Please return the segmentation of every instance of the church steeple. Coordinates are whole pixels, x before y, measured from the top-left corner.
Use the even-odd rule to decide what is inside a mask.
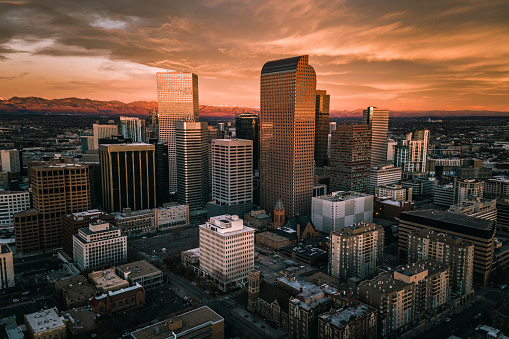
[[[281,198],[278,198],[274,210],[274,228],[279,228],[283,226],[285,222],[285,209],[282,202]]]

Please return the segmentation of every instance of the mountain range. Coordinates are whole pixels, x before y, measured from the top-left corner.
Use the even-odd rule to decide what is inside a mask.
[[[135,116],[148,116],[149,112],[157,109],[157,102],[153,101],[136,101],[128,103],[124,103],[119,101],[104,101],[76,98],[49,99],[37,97],[13,97],[9,99],[0,98],[0,113],[50,114],[75,114],[98,115],[109,115],[116,116],[120,115]],[[391,117],[426,117],[431,116],[435,117],[456,116],[509,116],[509,112],[493,111],[460,110],[452,111],[445,110],[409,111],[391,111]],[[236,114],[249,112],[258,113],[258,108],[231,106],[222,106],[200,105],[200,114],[203,118],[232,120]],[[358,118],[362,116],[362,109],[352,110],[354,111],[342,110],[330,110],[330,118]]]

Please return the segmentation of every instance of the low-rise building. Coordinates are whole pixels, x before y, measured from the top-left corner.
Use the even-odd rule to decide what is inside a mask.
[[[412,201],[412,194],[413,188],[409,187],[404,187],[400,185],[392,184],[388,185],[384,185],[375,187],[375,198],[388,198],[395,201]]]
[[[380,198],[376,198],[375,201],[374,211],[374,215],[379,218],[396,221],[398,220],[401,213],[407,211],[412,211],[414,207],[414,203],[410,201],[396,201],[385,197]]]
[[[29,314],[25,314],[24,318],[30,338],[37,339],[44,339],[48,338],[61,339],[65,339],[67,334],[66,331],[65,318],[59,315],[57,308],[46,309],[41,311]]]
[[[185,225],[189,224],[189,205],[169,204],[164,204],[163,207],[153,209],[155,225],[155,229],[162,230],[177,226]]]
[[[96,297],[91,298],[89,301],[89,305],[96,314],[105,315],[117,312],[132,307],[145,304],[145,292],[142,286],[138,284],[115,291],[109,291],[106,293]]]
[[[200,308],[170,317],[164,321],[136,330],[131,333],[131,337],[135,339],[167,339],[190,338],[203,338],[220,339],[224,338],[224,319],[210,308],[205,305]]]
[[[303,244],[301,243],[288,246],[282,248],[282,253],[301,263],[312,266],[322,263],[327,261],[327,251],[309,244]]]
[[[435,187],[434,192],[433,201],[434,205],[449,207],[454,204],[454,188],[453,184],[448,184],[444,185],[439,185]]]
[[[509,198],[509,179],[505,177],[502,176],[498,177],[492,178],[485,181],[484,196],[487,198]]]
[[[87,282],[87,279],[81,275],[80,275],[66,279],[58,280],[55,283],[55,295],[58,303],[65,309],[69,309],[88,304],[88,300],[96,295],[97,291],[95,287]]]
[[[89,306],[85,307],[81,307],[62,312],[62,316],[66,319],[66,326],[72,338],[89,338],[93,337],[92,335],[99,327],[97,323],[94,319],[98,316],[93,312]]]
[[[247,226],[250,227],[254,228],[258,230],[269,228],[272,223],[272,218],[267,214],[265,210],[261,209],[256,209],[258,210],[252,210],[244,215],[244,221]]]
[[[327,233],[343,228],[362,221],[371,222],[373,221],[374,196],[362,193],[338,191],[328,195],[312,198],[312,221],[317,230]]]
[[[290,238],[282,236],[268,231],[256,234],[255,239],[257,245],[268,249],[273,250],[279,251],[284,247],[290,245]]]
[[[133,286],[139,284],[145,288],[155,286],[161,284],[163,281],[163,275],[162,271],[158,269],[154,266],[144,260],[139,261],[115,267],[116,274],[124,279],[129,281],[130,285]]]
[[[89,281],[94,285],[97,290],[104,294],[110,291],[115,291],[123,288],[127,288],[129,286],[129,282],[116,275],[113,267],[108,269],[99,271],[92,272],[88,276]]]
[[[89,224],[89,227],[79,229],[78,234],[73,235],[73,242],[74,262],[77,267],[82,271],[89,268],[95,268],[104,265],[116,265],[125,263],[127,256],[127,237],[121,234],[121,231],[116,227],[108,223],[99,220]]]
[[[475,198],[471,200],[463,200],[462,202],[455,204],[450,207],[448,211],[454,213],[459,214],[463,214],[469,216],[483,219],[497,221],[497,201],[494,199],[487,199]]]
[[[377,339],[377,334],[378,314],[374,308],[359,302],[354,305],[341,307],[343,308],[334,309],[322,314],[318,318],[318,339],[356,339],[360,338],[369,339]]]
[[[181,262],[183,266],[187,268],[188,267],[195,266],[199,265],[200,253],[200,247],[181,252]]]
[[[7,244],[0,244],[0,289],[4,289],[15,286],[15,280],[13,260],[13,254],[10,248]]]
[[[139,234],[143,234],[156,231],[154,219],[154,211],[151,209],[147,209],[135,211],[132,211],[131,208],[124,208],[122,212],[117,212],[111,213],[115,218],[116,222],[116,226],[124,233],[128,235]]]

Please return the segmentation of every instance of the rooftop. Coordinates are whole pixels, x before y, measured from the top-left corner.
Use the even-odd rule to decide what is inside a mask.
[[[89,274],[89,278],[96,287],[105,289],[109,289],[115,286],[123,286],[128,282],[126,281],[115,274],[113,268],[111,268],[106,270],[93,272]]]
[[[313,245],[307,244],[294,244],[296,245],[285,246],[282,250],[295,253],[300,256],[309,259],[326,254],[328,252],[320,248],[314,247]]]
[[[64,292],[65,296],[72,299],[73,298],[86,295],[95,294],[96,290],[94,286],[87,283],[87,279],[81,275],[80,275],[66,279],[56,281],[55,285],[60,287]]]
[[[134,279],[138,277],[147,275],[148,274],[161,273],[161,271],[151,264],[144,260],[139,261],[122,265],[116,267],[118,270],[126,274],[131,278]]]
[[[26,320],[32,329],[35,334],[39,333],[56,328],[65,327],[64,318],[58,315],[58,311],[56,307],[29,314],[25,315]]]
[[[421,210],[402,212],[400,216],[400,220],[407,220],[435,227],[443,228],[452,231],[469,234],[471,230],[488,231],[493,232],[495,226],[493,221],[472,217],[461,214],[457,214],[445,211],[433,210]]]
[[[366,305],[361,303],[357,303],[357,305],[353,305],[349,307],[344,307],[336,310],[332,312],[322,313],[319,317],[325,320],[330,321],[334,325],[341,328],[359,316],[363,316],[366,315],[371,314],[374,310]]]
[[[371,195],[363,193],[351,191],[338,191],[327,195],[316,197],[311,198],[314,199],[318,199],[327,201],[336,202],[351,200],[356,199],[363,198],[371,196]]]

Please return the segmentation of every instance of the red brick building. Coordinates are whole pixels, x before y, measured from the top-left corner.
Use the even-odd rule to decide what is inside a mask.
[[[96,297],[90,298],[89,303],[93,312],[102,315],[106,315],[132,307],[145,304],[145,293],[143,287],[137,283],[135,286],[115,291],[110,291],[106,294]]]

